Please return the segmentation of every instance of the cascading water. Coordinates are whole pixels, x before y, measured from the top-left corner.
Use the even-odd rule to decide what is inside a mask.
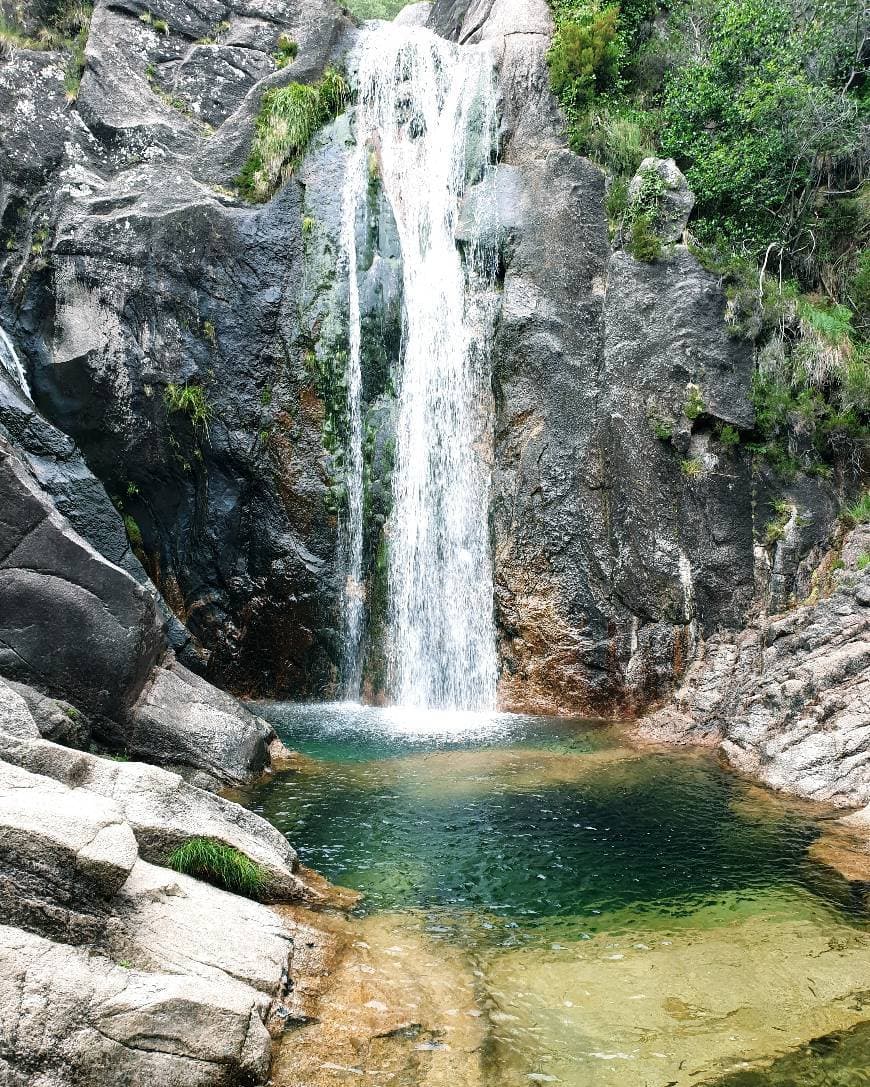
[[[5,330],[0,325],[0,363],[15,383],[28,399],[31,399],[31,392],[25,374],[23,366]]]
[[[349,420],[347,562],[349,586],[346,636],[353,650],[359,646],[362,605],[358,588],[362,575],[362,425],[360,403],[360,322],[356,265],[355,216],[366,196],[372,155],[397,227],[402,252],[404,321],[393,484],[393,509],[387,529],[390,697],[402,704],[438,708],[488,709],[494,707],[497,671],[493,617],[493,586],[488,527],[491,433],[488,348],[492,306],[491,279],[469,245],[464,261],[455,237],[462,199],[468,185],[480,179],[491,163],[496,145],[495,82],[491,57],[485,47],[459,47],[420,27],[378,23],[365,29],[357,54],[356,144],[345,194],[345,244],[349,264],[350,304]]]

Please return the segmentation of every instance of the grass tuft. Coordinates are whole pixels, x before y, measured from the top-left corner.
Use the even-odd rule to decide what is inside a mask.
[[[170,414],[181,412],[189,416],[194,427],[203,427],[208,435],[208,424],[213,414],[212,408],[206,397],[204,389],[200,385],[178,384],[171,381],[167,386],[164,393],[164,401]]]
[[[854,526],[870,523],[870,491],[865,491],[858,499],[844,508],[842,515],[847,524]]]
[[[193,837],[171,852],[166,863],[173,870],[202,880],[233,893],[256,899],[263,895],[266,885],[266,874],[264,868],[233,847],[204,837]]]
[[[286,183],[301,160],[312,137],[322,126],[335,118],[344,110],[349,95],[345,78],[334,69],[328,69],[316,84],[292,83],[285,87],[273,88],[264,94],[249,158],[237,180],[239,190],[245,198],[254,202],[264,202],[271,198],[281,185]]]

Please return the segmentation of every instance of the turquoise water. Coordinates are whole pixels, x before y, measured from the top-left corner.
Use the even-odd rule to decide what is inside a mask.
[[[677,1072],[658,1071],[661,1055],[679,1057],[679,1045],[705,1069],[706,1046],[716,1057],[709,1069],[730,1069],[729,1053],[770,1054],[773,1064],[725,1073],[722,1087],[784,1086],[799,1067],[822,1070],[805,1083],[848,1087],[865,1082],[866,1034],[838,1033],[822,1057],[791,1052],[795,1043],[861,1021],[860,1010],[841,1015],[842,995],[788,1010],[784,1029],[775,1008],[797,983],[783,975],[750,1015],[745,1036],[740,1038],[738,1012],[755,994],[744,991],[728,957],[733,946],[758,954],[763,988],[767,955],[775,972],[792,947],[828,968],[823,952],[866,934],[865,895],[810,859],[806,851],[824,827],[817,814],[806,806],[783,802],[726,769],[713,753],[633,749],[611,728],[589,721],[514,716],[415,715],[343,705],[311,706],[258,705],[289,747],[303,756],[298,770],[278,775],[253,790],[249,804],[288,835],[303,863],[364,894],[358,913],[413,915],[428,938],[461,946],[505,1016],[493,1026],[494,1084],[512,1084],[549,1075],[575,1086],[718,1082],[718,1074],[684,1081]],[[619,1008],[635,997],[630,956],[637,947],[657,954],[658,1005],[670,1010],[663,1026],[650,1012],[649,1038],[675,1023],[679,1038],[647,1044],[631,1018],[596,1025],[590,1015],[556,1014],[554,1000],[582,984]],[[709,988],[700,1021],[710,1021],[711,1042],[696,1025],[682,1041],[681,1008],[698,1006],[697,974]],[[716,1034],[717,970],[732,1004],[730,1034]],[[617,1074],[601,1039],[637,1062],[637,1079]],[[861,949],[833,970],[833,979],[864,968]],[[870,947],[868,943],[865,986],[870,990]],[[607,960],[618,960],[618,969],[601,973]]]

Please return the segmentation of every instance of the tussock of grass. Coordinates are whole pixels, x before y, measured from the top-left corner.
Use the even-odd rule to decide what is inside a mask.
[[[858,499],[844,508],[843,513],[843,518],[847,524],[854,526],[870,523],[870,491],[865,491]]]
[[[205,837],[193,837],[171,852],[166,864],[175,871],[200,879],[231,892],[255,899],[262,896],[266,885],[266,875],[262,867],[235,848]]]
[[[348,95],[347,83],[339,72],[329,68],[316,84],[294,83],[267,91],[263,97],[250,156],[238,179],[239,190],[247,199],[257,202],[265,202],[288,180],[317,130],[340,114],[345,107]]]
[[[206,397],[204,389],[200,385],[178,384],[171,381],[167,386],[164,393],[164,401],[168,411],[172,414],[180,412],[188,415],[195,427],[203,427],[208,435],[208,425],[213,413],[212,408]]]

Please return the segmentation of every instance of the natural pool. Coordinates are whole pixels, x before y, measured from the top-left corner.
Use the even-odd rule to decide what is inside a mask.
[[[422,1053],[443,1052],[441,1071],[420,1064],[415,1074],[335,1061],[333,1081],[502,1087],[548,1081],[578,1087],[668,1087],[706,1083],[742,1087],[870,1085],[870,1038],[858,1024],[870,1017],[870,933],[863,895],[806,855],[825,818],[806,806],[782,801],[723,768],[713,753],[637,749],[625,743],[617,730],[581,720],[419,713],[342,705],[310,706],[270,704],[258,707],[301,758],[298,770],[278,775],[255,790],[249,804],[287,834],[305,864],[363,893],[360,948],[382,942],[382,959],[409,960],[403,994],[413,1037],[416,986],[430,994],[443,971],[434,1014],[444,1022],[414,1047]]]

